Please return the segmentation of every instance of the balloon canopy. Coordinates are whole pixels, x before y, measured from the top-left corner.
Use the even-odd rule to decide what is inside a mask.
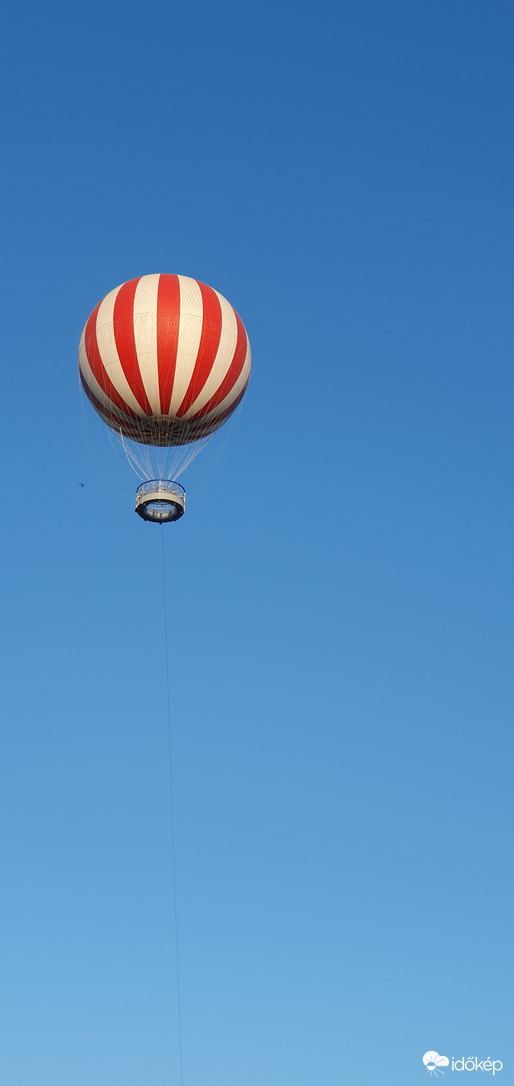
[[[130,280],[108,293],[91,314],[82,333],[79,349],[79,370],[85,392],[103,421],[122,436],[140,444],[159,447],[182,446],[201,440],[214,432],[228,419],[243,397],[250,376],[251,356],[247,333],[237,313],[221,294],[199,281],[185,276],[169,274],[153,274]]]

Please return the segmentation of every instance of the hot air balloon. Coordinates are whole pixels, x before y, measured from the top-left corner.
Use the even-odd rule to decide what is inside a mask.
[[[130,462],[144,479],[136,493],[136,512],[147,521],[162,523],[178,519],[185,510],[185,491],[177,478],[213,433],[230,417],[246,392],[252,358],[247,334],[239,315],[220,293],[196,279],[176,274],[153,274],[130,280],[108,293],[92,312],[84,328],[79,345],[79,370],[83,388],[99,416],[118,435]]]

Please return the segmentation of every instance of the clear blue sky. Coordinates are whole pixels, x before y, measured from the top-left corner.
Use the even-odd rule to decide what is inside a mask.
[[[503,1060],[500,1086],[514,1083],[512,1032],[512,567],[513,7],[504,0],[449,0],[260,5],[105,1],[80,6],[29,1],[4,15],[4,127],[3,506],[2,953],[0,1080],[6,1086],[174,1086],[179,1083],[171,915],[160,530],[133,515],[134,476],[116,460],[78,389],[76,346],[86,317],[105,292],[135,275],[175,271],[213,284],[240,311],[253,345],[254,371],[245,402],[222,453],[210,446],[189,477],[187,515],[164,530],[168,578],[185,1086],[414,1086],[428,1081],[423,1052]]]

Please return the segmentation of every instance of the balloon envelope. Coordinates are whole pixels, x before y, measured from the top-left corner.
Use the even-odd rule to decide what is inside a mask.
[[[85,392],[103,421],[124,438],[149,446],[174,447],[200,441],[216,431],[229,417],[242,399],[249,380],[251,361],[250,345],[243,323],[229,302],[217,291],[197,280],[182,275],[154,274],[128,281],[106,295],[89,317],[82,334],[79,349],[79,372]]]

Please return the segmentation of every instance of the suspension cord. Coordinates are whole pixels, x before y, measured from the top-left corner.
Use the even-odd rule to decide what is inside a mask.
[[[161,539],[164,625],[165,661],[168,745],[169,781],[170,818],[170,842],[172,891],[174,922],[174,936],[178,1021],[179,1048],[180,1086],[183,1086],[183,1068],[180,983],[178,927],[177,908],[175,850],[174,794],[173,790],[172,749],[170,699],[168,647],[167,605],[166,594],[165,557],[163,524],[160,525]]]

